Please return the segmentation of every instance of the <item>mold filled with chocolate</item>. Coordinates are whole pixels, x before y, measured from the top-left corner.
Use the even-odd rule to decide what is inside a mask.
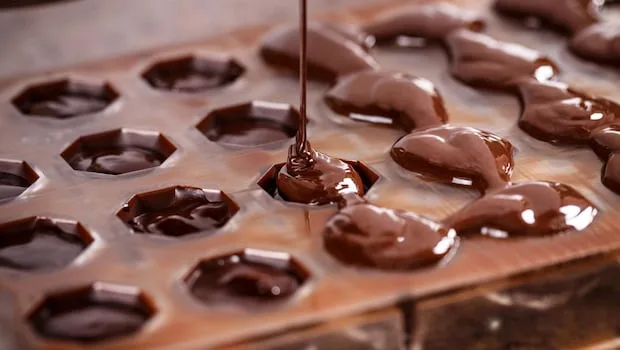
[[[14,198],[20,195],[35,182],[37,181],[39,177],[29,164],[25,162],[12,160],[0,159],[0,202]]]

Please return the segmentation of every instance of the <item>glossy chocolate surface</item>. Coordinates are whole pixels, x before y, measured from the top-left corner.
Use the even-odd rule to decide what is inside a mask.
[[[501,188],[509,181],[514,164],[513,159],[513,147],[509,142],[496,135],[470,127],[460,127],[447,125],[413,132],[398,140],[392,147],[390,154],[393,160],[399,165],[405,169],[432,180],[464,186],[471,186],[482,192],[495,188]]]
[[[611,190],[619,194],[620,194],[620,125],[611,125],[607,127],[599,129],[592,134],[591,146],[594,151],[605,163],[602,173],[601,178],[602,183]]]
[[[459,211],[447,218],[446,223],[455,229],[460,236],[482,235],[499,239],[525,237],[542,237],[573,230],[581,231],[589,226],[597,214],[597,209],[591,202],[570,186],[557,183],[538,181],[529,181],[511,185],[489,192],[482,197],[467,205]]]
[[[483,20],[476,12],[447,3],[443,3],[430,4],[412,7],[384,14],[373,22],[363,27],[364,31],[375,37],[378,43],[394,42],[398,43],[399,38],[416,38],[432,40],[440,40],[455,29],[464,28],[475,31],[481,30],[485,25]]]
[[[561,29],[570,33],[575,33],[599,21],[599,16],[597,10],[597,1],[593,0],[546,0],[542,1],[534,0],[496,0],[495,4],[495,8],[502,13],[523,18],[536,18],[553,26]]]
[[[368,52],[368,43],[362,34],[353,33],[349,30],[341,29],[335,24],[311,23],[308,27],[308,45],[307,49],[308,59],[308,79],[315,80],[333,82],[340,76],[368,69],[378,69],[379,65]],[[299,30],[297,26],[279,28],[266,36],[261,45],[260,53],[265,62],[275,67],[299,73],[300,48],[299,41]]]
[[[30,186],[30,182],[26,179],[20,176],[13,174],[0,171],[0,200],[12,198],[17,196],[21,194],[24,190]]]
[[[522,129],[532,136],[543,141],[554,143],[582,144],[588,142],[591,132],[597,128],[613,122],[615,118],[620,117],[620,105],[606,99],[593,97],[574,89],[563,83],[557,82],[541,82],[531,79],[518,84],[523,104],[523,110],[519,124]]]
[[[609,21],[590,26],[576,34],[571,40],[569,45],[572,52],[581,57],[588,60],[600,63],[620,66],[620,24]]]
[[[154,167],[161,165],[167,157],[156,151],[140,147],[130,146],[125,147],[114,147],[95,149],[78,154],[68,161],[71,166],[77,170],[114,175],[118,175],[126,173]]]
[[[412,76],[404,73],[400,73],[380,71],[364,71],[341,78],[338,83],[325,96],[326,103],[334,112],[355,120],[380,124],[393,124],[408,132],[414,129],[440,125],[448,122],[448,116],[441,95],[432,82],[426,79]]]

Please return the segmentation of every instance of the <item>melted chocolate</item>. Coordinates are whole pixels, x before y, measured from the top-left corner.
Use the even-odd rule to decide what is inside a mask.
[[[513,167],[513,149],[511,143],[491,133],[468,127],[459,127],[447,125],[413,132],[403,137],[394,144],[390,153],[393,160],[403,168],[428,178],[442,182],[474,187],[483,192],[489,189],[504,187],[510,179]]]
[[[402,73],[370,71],[364,71],[344,77],[325,95],[325,100],[329,107],[335,112],[355,120],[397,125],[408,132],[414,129],[445,124],[449,119],[441,96],[433,84],[427,79],[415,77]]]
[[[611,123],[616,117],[620,117],[620,105],[603,98],[595,98],[569,87],[565,83],[553,82],[538,82],[532,79],[518,84],[524,107],[519,126],[530,135],[543,141],[554,143],[586,143],[590,138],[591,131],[599,127]]]
[[[574,189],[569,186],[557,183],[536,181],[515,184],[489,192],[482,197],[469,204],[446,220],[446,224],[454,228],[459,235],[483,235],[495,238],[534,237],[553,235],[570,230],[582,230],[589,226],[597,214],[597,210],[594,205]]]
[[[597,10],[596,0],[546,0],[542,1],[536,0],[496,0],[495,7],[499,11],[507,15],[523,18],[535,18],[553,26],[561,29],[570,33],[575,33],[599,21]]]
[[[467,30],[456,30],[447,36],[447,43],[451,56],[451,71],[454,76],[466,84],[475,87],[491,89],[512,90],[516,87],[518,80],[524,77],[533,77],[537,80],[544,81],[553,78],[559,71],[555,63],[549,58],[533,50],[517,44],[498,41],[484,34],[477,33]]]
[[[374,268],[386,270],[408,270],[435,265],[443,259],[457,243],[455,231],[441,224],[409,212],[384,208],[360,200],[356,203],[347,205],[330,218],[323,233],[324,245],[326,249],[331,255],[344,264],[360,267]]]
[[[84,171],[115,175],[141,170],[158,166],[164,162],[167,157],[153,150],[139,147],[128,146],[126,147],[112,147],[101,149],[92,150],[88,152],[79,153],[69,160],[69,163],[74,169]]]
[[[394,42],[398,43],[400,38],[418,38],[432,40],[440,40],[455,29],[464,28],[475,31],[480,31],[485,25],[481,17],[476,13],[470,10],[464,9],[448,3],[438,3],[418,6],[385,14],[363,28],[364,31],[375,37],[378,43],[390,42]]]
[[[596,154],[605,162],[601,177],[602,183],[611,190],[619,194],[620,194],[620,125],[611,125],[611,126],[599,129],[592,134],[592,140],[591,145]]]
[[[612,64],[620,67],[620,27],[619,23],[606,22],[593,25],[579,32],[571,39],[570,48],[574,53],[583,58],[592,61],[605,64]]]
[[[340,28],[334,25],[328,25],[321,23],[311,23],[308,27],[308,79],[330,82],[334,82],[338,76],[344,75],[367,69],[376,69],[380,66],[368,52],[368,41],[363,34]],[[260,52],[261,56],[267,63],[276,67],[294,71],[299,73],[300,49],[300,36],[298,27],[285,27],[270,33],[263,41]]]
[[[28,180],[20,176],[0,171],[0,200],[17,197],[27,188],[29,187],[30,183]]]

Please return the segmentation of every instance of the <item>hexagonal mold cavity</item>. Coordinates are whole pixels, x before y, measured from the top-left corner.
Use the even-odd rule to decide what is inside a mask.
[[[296,204],[297,205],[307,205],[294,202],[290,202],[283,198],[279,195],[276,180],[281,168],[287,164],[283,162],[271,166],[259,179],[256,184],[272,197],[277,200]],[[367,193],[370,189],[378,180],[380,176],[368,166],[364,162],[359,161],[342,160],[349,164],[358,172],[362,179],[364,186],[364,192]]]
[[[289,300],[302,286],[309,279],[310,275],[306,269],[287,253],[253,249],[246,249],[235,253],[202,261],[193,268],[185,280],[193,297],[205,304],[214,305],[237,306],[251,308],[255,308]]]
[[[0,159],[0,202],[14,198],[18,196],[38,180],[39,177],[29,164],[23,161],[7,160]]]
[[[141,75],[154,89],[187,93],[195,93],[224,86],[232,83],[245,73],[245,68],[234,59],[230,57],[206,56],[196,56],[191,55],[183,57],[161,61],[154,64]]]
[[[263,101],[253,101],[246,103],[217,109],[209,113],[196,127],[202,133],[210,140],[225,146],[240,147],[255,147],[288,140],[296,135],[299,125],[300,116],[298,111],[289,104],[276,103]]]
[[[154,191],[135,195],[116,215],[136,233],[173,237],[178,237],[200,233],[204,235],[212,234],[227,223],[239,210],[239,206],[223,191],[181,186],[176,186]]]
[[[60,269],[69,264],[83,252],[94,239],[79,222],[41,217],[31,217],[21,220],[0,224],[0,268],[29,272],[47,272]]]
[[[68,79],[63,79],[30,86],[15,97],[12,102],[16,108],[26,115],[61,119],[65,119],[82,115],[96,113],[103,110],[117,99],[119,95],[111,85],[107,83],[103,84],[94,84],[81,82]]]
[[[57,340],[87,343],[111,340],[120,337],[130,335],[139,331],[156,312],[154,306],[139,289],[132,287],[101,283],[95,283],[93,285],[48,296],[37,308],[30,313],[28,320],[35,331],[41,336]]]
[[[69,146],[61,155],[74,170],[113,175],[119,175],[159,166],[176,151],[176,147],[163,134],[156,132],[142,131],[123,129],[118,129],[80,137]]]

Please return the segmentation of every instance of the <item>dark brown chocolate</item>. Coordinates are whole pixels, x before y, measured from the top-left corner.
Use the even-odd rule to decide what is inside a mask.
[[[575,33],[599,21],[599,17],[597,9],[599,1],[593,0],[546,0],[542,1],[536,0],[496,0],[495,4],[495,8],[499,11],[504,14],[521,18],[534,18],[570,33]]]
[[[540,81],[551,80],[559,71],[555,63],[549,58],[536,51],[517,44],[498,41],[484,34],[462,29],[451,32],[447,37],[446,41],[451,57],[451,73],[465,84],[479,88],[507,90],[514,90],[519,79],[526,77],[532,77]]]
[[[448,116],[441,96],[433,83],[426,79],[412,76],[404,73],[399,73],[379,71],[364,71],[341,78],[336,86],[331,89],[325,96],[325,100],[328,106],[335,112],[355,120],[383,124],[394,124],[408,132],[414,129],[440,125],[448,122]]]
[[[441,261],[451,250],[457,242],[456,234],[454,230],[432,220],[407,211],[383,208],[364,201],[360,198],[356,203],[348,203],[333,216],[329,220],[323,232],[323,240],[325,249],[335,258],[344,264],[359,267],[387,270],[408,270],[425,267],[432,266]]]
[[[340,76],[368,69],[378,69],[379,65],[368,52],[368,43],[363,34],[354,33],[350,30],[340,29],[337,25],[318,23],[311,23],[308,27],[308,79],[317,80],[332,83]],[[299,28],[295,25],[274,30],[263,40],[260,51],[261,57],[269,64],[275,67],[299,73],[300,47],[300,42]]]
[[[30,182],[26,179],[20,176],[13,174],[0,171],[0,200],[12,198],[19,196],[24,190],[30,186]]]
[[[485,25],[484,21],[476,12],[453,5],[449,3],[438,3],[418,6],[387,13],[379,17],[373,22],[363,27],[363,30],[374,37],[378,43],[394,42],[396,43],[408,41],[400,39],[411,39],[440,40],[455,29],[464,28],[475,31],[479,31],[483,29]]]
[[[470,127],[460,127],[446,125],[413,132],[401,138],[394,144],[390,153],[393,160],[403,168],[422,176],[437,181],[463,186],[471,186],[484,193],[489,189],[504,187],[509,181],[514,164],[513,159],[513,148],[510,142],[496,135]]]
[[[531,136],[546,142],[555,143],[582,144],[588,142],[591,132],[601,126],[611,123],[615,118],[620,117],[620,105],[606,99],[592,97],[583,92],[571,88],[566,84],[558,82],[539,82],[531,78],[518,84],[524,108],[518,125]]]
[[[601,178],[602,183],[611,190],[619,194],[620,194],[620,125],[612,125],[607,127],[596,130],[592,135],[591,145],[596,154],[605,162],[602,173]]]
[[[159,166],[166,158],[165,156],[156,151],[144,148],[128,146],[126,147],[116,147],[104,148],[81,153],[69,160],[69,164],[76,170],[86,171],[113,175],[117,175]]]
[[[572,52],[581,57],[588,60],[604,64],[608,64],[620,66],[620,24],[609,21],[590,26],[576,34],[570,41],[570,48]]]
[[[558,183],[538,181],[530,181],[515,184],[489,192],[446,219],[445,223],[455,229],[460,236],[482,235],[495,238],[539,237],[552,235],[571,230],[581,231],[590,225],[597,214],[597,209],[591,202],[570,186]]]

